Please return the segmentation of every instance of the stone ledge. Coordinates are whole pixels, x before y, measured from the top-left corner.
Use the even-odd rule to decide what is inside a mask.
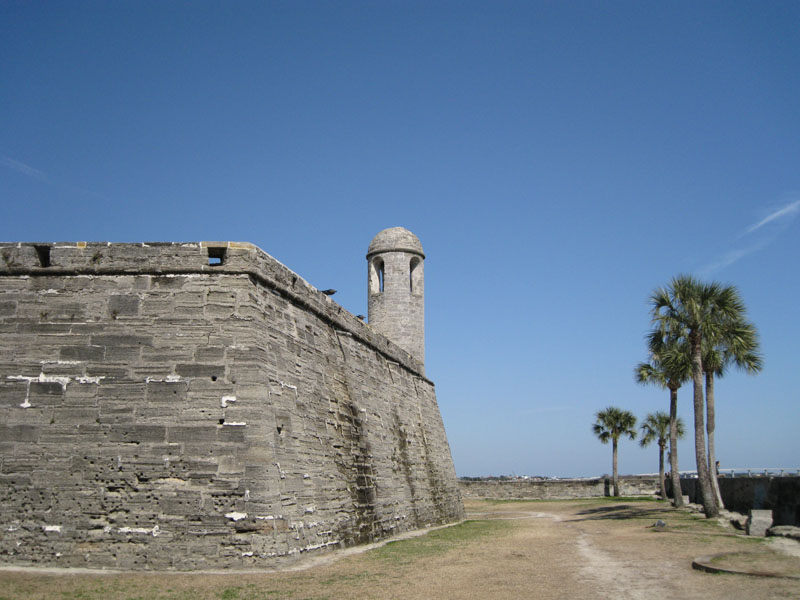
[[[761,577],[784,578],[800,580],[800,575],[789,574],[776,571],[748,570],[722,567],[712,564],[715,560],[722,559],[728,556],[738,555],[743,553],[735,552],[733,553],[729,552],[710,555],[706,555],[698,557],[692,561],[692,569],[710,573],[722,573],[743,575]]]

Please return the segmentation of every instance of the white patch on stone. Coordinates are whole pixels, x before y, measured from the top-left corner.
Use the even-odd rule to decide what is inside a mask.
[[[313,514],[316,510],[315,506],[312,505],[305,508],[305,514]]]
[[[246,426],[246,422],[227,422],[227,421],[223,423],[223,426]]]
[[[145,383],[156,382],[160,382],[173,383],[182,381],[181,377],[177,375],[169,375],[164,378],[160,378],[149,376],[145,378]]]
[[[70,377],[44,375],[46,374],[41,373],[36,377],[13,375],[6,376],[7,379],[13,381],[26,381],[26,395],[24,401],[20,405],[21,408],[27,408],[32,407],[29,400],[30,394],[30,386],[32,382],[49,383],[57,383],[61,385],[62,389],[62,393],[65,392],[67,384],[70,382]]]
[[[244,552],[242,553],[242,557],[251,557],[255,554],[251,551],[249,552]]]
[[[70,377],[46,375],[44,373],[40,373],[37,377],[23,376],[7,376],[7,380],[25,381],[29,384],[33,382],[44,383],[57,383],[61,385],[63,392],[71,379]]]
[[[85,361],[73,361],[51,360],[42,360],[39,364],[46,365],[50,364],[65,365],[76,365],[81,364]]]
[[[226,408],[230,402],[235,402],[237,397],[233,396],[223,396],[221,399],[221,406],[222,408]]]
[[[279,380],[276,382],[280,384],[282,388],[287,388],[292,390],[296,393],[295,394],[296,399],[298,394],[298,389],[296,385],[288,384],[282,381]]]
[[[248,489],[245,490],[244,499],[245,501],[249,501],[250,499],[250,490]]]
[[[142,528],[122,527],[117,529],[118,533],[128,534],[132,534],[151,535],[155,537],[159,535],[160,529],[158,525],[156,525],[152,528]],[[108,527],[109,531],[112,529]],[[106,531],[106,528],[103,529]]]
[[[234,521],[238,521],[247,518],[247,513],[237,512],[233,512],[225,514],[225,517],[230,519]]]
[[[99,384],[106,376],[81,376],[75,378],[75,382],[82,384],[89,384],[87,383]]]
[[[43,525],[42,528],[44,532],[55,532],[60,534],[62,531],[62,526],[60,525]]]

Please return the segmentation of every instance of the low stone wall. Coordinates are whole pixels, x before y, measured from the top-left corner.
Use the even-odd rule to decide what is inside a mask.
[[[771,477],[767,476],[758,476],[754,477],[719,477],[720,490],[725,507],[730,510],[745,514],[750,510],[773,510],[773,525],[800,525],[800,477],[794,476]],[[691,502],[702,503],[702,497],[697,478],[681,478],[681,486],[684,494],[689,496]]]
[[[595,478],[593,479],[531,480],[475,480],[459,479],[459,487],[463,498],[490,499],[567,499],[612,496],[613,486],[611,478]],[[659,487],[658,478],[629,477],[620,479],[621,495],[625,496],[652,495],[658,493]]]

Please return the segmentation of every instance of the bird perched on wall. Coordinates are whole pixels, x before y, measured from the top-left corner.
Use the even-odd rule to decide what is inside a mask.
[[[321,290],[321,294],[322,293],[327,296],[331,296],[335,294],[338,291],[334,289],[327,289],[325,290]]]
[[[365,317],[364,315],[356,315],[356,318],[362,321],[366,318]]]

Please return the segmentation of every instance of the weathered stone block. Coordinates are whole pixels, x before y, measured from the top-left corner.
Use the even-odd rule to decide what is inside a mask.
[[[152,346],[153,342],[153,336],[125,334],[114,334],[112,335],[104,334],[92,336],[91,341],[92,345],[103,346]]]
[[[175,369],[175,372],[182,377],[200,377],[219,378],[223,378],[225,374],[225,367],[220,365],[204,364],[178,364]]]
[[[748,516],[745,527],[747,535],[758,536],[766,536],[767,530],[772,526],[772,510],[750,510]]]
[[[31,425],[4,425],[0,424],[0,439],[9,442],[36,442],[38,439],[40,431],[40,427]]]
[[[62,361],[102,361],[104,356],[104,346],[64,346],[61,347],[59,356]]]
[[[165,381],[152,381],[147,383],[146,392],[146,399],[150,402],[164,402],[173,403],[185,400],[188,390],[188,385],[186,381],[179,381],[175,382]]]
[[[107,427],[107,438],[109,442],[139,443],[152,442],[165,442],[167,427],[156,425],[142,425],[114,424]]]
[[[113,318],[120,316],[128,316],[137,315],[139,310],[140,298],[135,295],[117,295],[115,296],[111,296],[108,300],[108,314]]]
[[[179,442],[189,442],[193,443],[206,442],[215,442],[217,438],[217,423],[201,426],[170,426],[168,429],[168,442],[172,443]]]

